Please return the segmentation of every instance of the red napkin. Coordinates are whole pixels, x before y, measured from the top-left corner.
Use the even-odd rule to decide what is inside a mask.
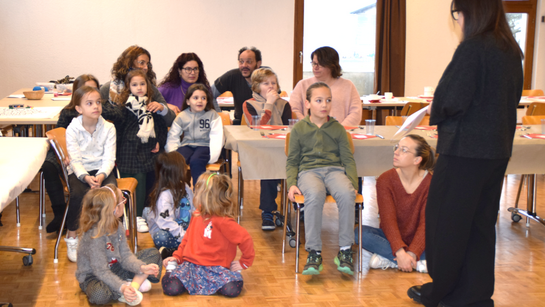
[[[282,126],[272,125],[261,125],[257,127],[260,129],[265,130],[278,130],[286,127]]]
[[[544,140],[545,139],[545,135],[543,134],[530,134],[526,135],[521,135],[521,137],[529,138],[534,139],[540,139]]]

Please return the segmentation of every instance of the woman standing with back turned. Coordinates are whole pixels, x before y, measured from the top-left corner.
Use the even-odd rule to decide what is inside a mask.
[[[426,255],[428,270],[433,282],[411,287],[407,293],[412,299],[427,306],[493,306],[495,253],[495,229],[504,174],[511,154],[516,122],[516,109],[520,99],[523,85],[523,77],[521,61],[522,52],[514,39],[507,22],[501,0],[453,0],[451,8],[453,17],[462,29],[463,39],[438,84],[431,109],[430,125],[438,125],[438,136],[437,151],[440,155],[431,181],[426,209]]]

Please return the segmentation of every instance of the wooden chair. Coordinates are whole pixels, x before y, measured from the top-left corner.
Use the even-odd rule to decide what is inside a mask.
[[[388,126],[401,126],[403,123],[403,117],[401,116],[386,116],[385,121],[385,125]],[[419,124],[419,125],[424,126],[429,126],[429,116],[424,116],[424,117],[420,123]]]
[[[137,185],[137,180],[133,178],[122,178],[117,180],[118,187],[127,195],[128,193],[127,201],[129,212],[129,220],[128,224],[130,241],[129,244],[135,253],[137,249],[136,218],[136,202],[134,201],[136,185]],[[70,185],[68,177],[68,171],[63,162],[66,158],[68,153],[66,145],[66,128],[57,128],[51,130],[46,133],[51,145],[55,151],[63,172],[63,178],[67,188],[69,194],[70,192]],[[58,249],[62,236],[70,203],[69,204],[69,196],[66,204],[66,208],[56,242],[54,252],[54,263],[58,263]]]
[[[218,96],[219,97],[233,97],[233,96],[232,92],[228,91],[225,92]]]
[[[295,272],[299,274],[299,255],[300,233],[300,215],[301,209],[304,205],[305,199],[303,195],[295,195],[296,224],[295,229],[295,240],[290,237],[290,241],[294,240],[296,242],[290,242],[290,246],[295,247],[296,249],[295,262]],[[362,195],[358,193],[355,202],[358,207],[358,214],[359,218],[358,229],[359,236],[358,237],[358,266],[354,268],[356,272],[362,272],[362,261],[363,255],[361,251],[362,242],[362,222],[363,218],[362,214],[363,208],[363,202],[364,200]],[[285,254],[286,238],[289,226],[288,223],[288,217],[292,202],[288,200],[284,204],[284,220],[283,237],[282,254]],[[285,153],[287,157],[289,153],[289,147],[290,133],[287,133],[285,141]],[[355,149],[351,135],[347,132],[349,142],[352,154],[354,153]],[[325,203],[335,203],[334,199],[331,195],[327,195],[326,198]],[[284,192],[287,194],[287,185]],[[294,243],[294,246],[291,245]]]
[[[527,90],[523,90],[522,92],[522,96],[543,96],[545,95],[543,90],[539,89],[531,89]]]
[[[280,97],[288,97],[288,95],[286,91],[282,91],[281,90]]]
[[[528,107],[526,111],[526,116],[532,116],[541,115],[545,115],[545,103],[536,102],[532,102]]]
[[[215,163],[207,164],[206,169],[208,171],[219,173],[223,166],[223,169],[224,173],[229,173],[230,175],[230,168],[229,164],[230,160],[229,156],[224,158],[220,158]],[[221,112],[217,114],[220,115],[222,122],[223,126],[227,125],[231,125],[231,121],[229,115],[229,113]]]
[[[400,113],[400,116],[407,116],[412,114],[420,110],[421,109],[429,106],[429,103],[412,102],[408,102],[403,108]]]

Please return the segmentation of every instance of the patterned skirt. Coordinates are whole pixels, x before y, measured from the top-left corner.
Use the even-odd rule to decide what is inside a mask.
[[[180,265],[171,273],[171,277],[175,277],[179,279],[187,290],[190,295],[210,295],[214,294],[225,285],[230,282],[238,281],[242,281],[242,275],[238,272],[234,272],[221,266],[202,266],[186,261]]]

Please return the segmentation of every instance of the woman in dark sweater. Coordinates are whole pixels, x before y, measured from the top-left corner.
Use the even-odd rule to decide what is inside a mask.
[[[408,292],[409,297],[427,306],[493,306],[495,246],[495,229],[504,174],[511,154],[516,122],[516,109],[520,99],[523,85],[523,75],[521,61],[522,53],[509,28],[501,0],[453,0],[452,5],[452,15],[462,29],[463,40],[458,47],[437,86],[433,102],[430,106],[430,124],[438,126],[438,140],[437,149],[439,156],[431,183],[426,210],[426,254],[428,269],[433,281],[424,285],[411,287]]]

